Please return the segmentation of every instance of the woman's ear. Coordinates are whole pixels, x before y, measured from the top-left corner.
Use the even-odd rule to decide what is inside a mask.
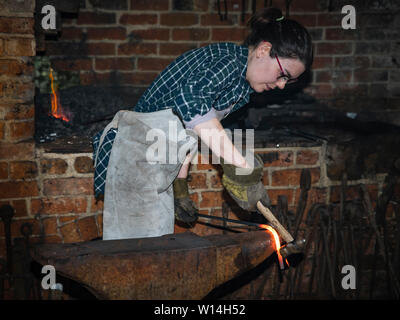
[[[264,41],[260,43],[257,49],[257,57],[261,58],[262,57],[268,57],[270,53],[271,47],[272,49],[272,44],[270,42]]]

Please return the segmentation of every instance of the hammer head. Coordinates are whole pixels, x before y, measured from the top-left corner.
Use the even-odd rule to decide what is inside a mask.
[[[281,247],[279,251],[281,255],[284,259],[286,259],[291,256],[297,254],[302,254],[304,249],[305,243],[306,243],[305,239],[300,239],[295,241],[294,241],[287,244]]]

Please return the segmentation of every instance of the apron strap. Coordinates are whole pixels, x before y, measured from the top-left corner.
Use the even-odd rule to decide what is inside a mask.
[[[118,124],[124,112],[127,112],[127,110],[121,110],[117,112],[113,119],[105,128],[99,140],[99,144],[97,149],[94,161],[95,168],[96,167],[97,163],[98,156],[100,148],[103,142],[105,137],[110,129],[115,128],[115,129],[118,128]]]

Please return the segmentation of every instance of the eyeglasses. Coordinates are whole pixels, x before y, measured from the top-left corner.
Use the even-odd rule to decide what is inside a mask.
[[[288,84],[293,83],[297,81],[297,78],[292,79],[289,75],[285,74],[285,73],[278,58],[277,54],[275,54],[275,57],[279,65],[281,71],[281,75],[278,77],[276,81],[282,81]]]

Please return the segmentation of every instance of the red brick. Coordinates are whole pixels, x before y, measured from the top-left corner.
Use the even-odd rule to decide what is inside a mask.
[[[88,241],[94,239],[98,237],[98,233],[95,216],[89,216],[91,217],[86,217],[78,220],[77,222],[82,240],[84,241]]]
[[[20,17],[22,18],[16,17],[0,17],[0,33],[17,34],[34,34],[34,19],[32,18]]]
[[[300,13],[301,14],[296,15],[296,14],[290,16],[290,18],[298,22],[302,25],[307,28],[310,27],[315,27],[317,23],[317,17],[316,15]]]
[[[57,234],[57,218],[53,217],[51,218],[47,218],[40,220],[42,221],[45,235],[52,235]]]
[[[241,42],[246,38],[247,34],[247,30],[244,28],[213,28],[212,31],[211,41],[232,41]]]
[[[314,84],[304,89],[305,93],[307,93],[315,97],[316,98],[320,98],[325,99],[333,96],[333,88],[331,84]]]
[[[153,25],[157,24],[158,20],[158,18],[156,14],[122,14],[120,18],[120,24],[127,25],[146,25],[148,24]]]
[[[272,152],[257,152],[257,153],[262,159],[264,163],[264,167],[285,167],[293,165],[293,161],[294,156],[292,151],[274,151]]]
[[[103,235],[103,216],[102,214],[98,214],[96,217],[96,219],[98,227],[98,233],[99,237],[102,237]]]
[[[320,168],[312,168],[310,169],[311,177],[311,184],[314,184],[319,183],[321,176],[321,172]]]
[[[193,10],[196,11],[208,11],[209,7],[209,5],[208,1],[200,0],[194,0],[193,6]]]
[[[264,171],[263,173],[262,182],[264,186],[268,186],[269,184],[269,175],[268,171]]]
[[[335,65],[336,69],[340,68],[355,69],[365,69],[370,67],[370,59],[369,57],[359,56],[352,56],[350,57],[335,57]]]
[[[13,79],[6,82],[0,83],[0,94],[2,94],[4,98],[23,100],[25,102],[31,102],[34,97],[34,86],[33,82],[25,83],[20,80],[21,79],[15,79],[17,80]]]
[[[0,162],[0,179],[8,179],[8,163],[6,162]]]
[[[163,14],[163,12],[160,16],[160,25],[173,26],[188,26],[195,25],[199,23],[198,15],[190,13],[167,13]]]
[[[22,122],[14,122],[10,123],[9,127],[10,129],[10,139],[18,141],[23,140],[25,140],[33,137],[35,129],[34,122],[35,121],[24,121]]]
[[[317,25],[320,26],[333,26],[338,27],[336,26],[341,26],[341,23],[342,19],[344,16],[340,14],[332,13],[327,14],[325,13],[321,13],[317,15]]]
[[[126,29],[121,27],[117,27],[113,28],[88,28],[87,31],[87,36],[89,40],[102,40],[106,39],[113,40],[125,40],[126,38]]]
[[[31,224],[32,228],[32,235],[40,235],[40,230],[39,221],[38,221],[34,219],[19,219],[17,220],[13,219],[11,226],[11,235],[13,238],[16,237],[20,238],[24,236],[22,235],[21,230],[21,226],[26,223],[27,223]]]
[[[138,10],[145,11],[143,10],[160,11],[169,10],[169,1],[161,0],[154,0],[150,1],[146,0],[131,0],[130,2],[130,6],[131,10]]]
[[[13,75],[32,74],[33,72],[33,66],[29,65],[26,63],[20,60],[12,59],[3,59],[5,60],[0,60],[0,74],[7,75]]]
[[[30,160],[34,158],[34,143],[32,142],[21,142],[17,143],[0,143],[0,159],[5,160]]]
[[[36,178],[38,174],[38,170],[37,165],[35,162],[29,161],[21,161],[17,162],[11,162],[10,165],[10,178],[13,179],[31,179]]]
[[[75,222],[71,222],[71,223],[66,224],[59,228],[63,238],[63,242],[66,243],[81,242],[82,240],[78,231],[78,227],[76,223]]]
[[[96,199],[95,197],[91,197],[91,206],[90,211],[91,213],[98,212],[102,212],[104,207],[104,200],[102,199]]]
[[[94,56],[103,55],[114,55],[116,51],[114,43],[88,43],[85,48],[86,50],[85,54],[90,55],[96,55]]]
[[[210,208],[217,207],[222,207],[223,197],[222,191],[205,191],[201,193],[201,197],[200,206],[201,208],[212,207]]]
[[[320,1],[314,0],[311,0],[307,1],[302,1],[295,3],[293,2],[290,6],[290,12],[320,12],[321,10],[320,6],[319,5]]]
[[[120,81],[127,84],[140,85],[148,85],[157,77],[158,73],[156,72],[134,72],[130,73],[123,73],[118,74]],[[80,77],[82,85],[97,84],[108,84],[112,81],[115,82],[115,73],[105,73],[101,74],[97,73],[81,73]]]
[[[36,181],[14,181],[10,182],[0,182],[0,198],[4,199],[13,198],[19,198],[37,196],[39,192],[39,189]]]
[[[346,188],[345,197],[345,201],[349,201],[357,199],[361,199],[360,193],[360,189],[361,190],[359,185],[355,185],[351,186],[347,186]],[[376,201],[378,197],[378,193],[379,187],[375,184],[368,184],[370,185],[366,185],[369,196],[374,205],[375,205]],[[331,187],[330,194],[330,201],[331,203],[335,202],[339,202],[340,200],[341,187],[339,186],[333,186],[335,187]]]
[[[171,59],[153,58],[138,58],[138,70],[162,70],[169,65],[172,61]]]
[[[34,39],[28,38],[10,38],[12,39],[5,40],[5,54],[11,56],[35,56],[35,43]]]
[[[232,15],[228,15],[228,18],[225,20],[221,20],[219,15],[215,13],[211,13],[209,14],[205,14],[201,15],[201,21],[200,19],[201,25],[208,26],[225,26],[234,25],[235,23]]]
[[[289,205],[293,203],[293,194],[294,190],[292,189],[272,189],[266,188],[266,189],[272,205],[276,205],[278,202],[278,196],[286,196]]]
[[[120,44],[118,47],[118,55],[127,55],[138,54],[142,55],[157,54],[157,45],[152,43],[123,43],[125,44]]]
[[[199,207],[199,193],[195,192],[193,192],[189,194],[190,199],[192,200],[196,207]]]
[[[189,29],[174,29],[172,32],[172,40],[177,41],[205,41],[209,39],[209,35],[210,33],[208,29],[204,28],[191,28]]]
[[[242,1],[240,0],[227,0],[226,3],[228,11],[228,12],[232,12],[241,13],[242,9]],[[218,10],[218,5],[217,1],[213,1],[211,7],[212,11],[217,12]],[[258,0],[257,6],[257,8],[259,8],[265,3],[261,3],[260,0]],[[223,14],[224,12],[224,6],[221,2],[221,8]],[[249,5],[248,1],[246,9],[248,9]]]
[[[43,181],[43,188],[44,186],[43,194],[47,196],[58,195],[93,195],[93,178],[61,178],[59,179],[48,179]]]
[[[15,217],[24,217],[28,216],[28,214],[26,201],[25,199],[23,200],[13,200],[12,203],[13,208],[14,206],[15,212]]]
[[[310,165],[315,164],[318,162],[319,158],[319,152],[311,150],[300,150],[302,151],[298,151],[296,157],[296,164],[303,164]]]
[[[221,175],[216,173],[217,174],[213,174],[210,178],[211,187],[214,188],[223,188],[222,182],[222,178]]]
[[[314,71],[314,81],[318,83],[322,83],[326,82],[330,83],[329,82],[334,79],[332,79],[332,72],[328,71]]]
[[[5,122],[2,122],[1,120],[0,125],[0,140],[3,140],[5,137]]]
[[[325,39],[328,40],[358,40],[359,36],[359,32],[357,30],[338,28],[327,28],[325,31]]]
[[[371,69],[373,70],[364,69],[354,70],[354,82],[380,82],[387,81],[388,79],[388,71],[386,70],[377,70]]]
[[[80,157],[78,157],[75,159],[74,166],[76,172],[81,173],[90,173],[94,172],[93,164],[93,160],[90,157],[84,156]]]
[[[55,159],[43,159],[40,161],[41,173],[44,174],[63,174],[67,171],[68,166],[67,162],[63,159],[57,158],[53,158]]]
[[[5,120],[16,120],[33,119],[34,117],[34,105],[15,104],[17,105],[14,105],[9,107],[7,112],[5,115]]]
[[[126,74],[124,74],[123,80],[124,78],[124,83],[128,84],[137,85],[148,85],[157,77],[158,73],[156,72],[148,72],[142,71],[144,72],[138,72]]]
[[[173,56],[175,57],[180,55],[192,49],[197,48],[197,44],[191,43],[161,43],[160,46],[160,55],[164,55]]]
[[[64,25],[61,31],[61,36],[60,38],[62,41],[67,40],[76,40],[83,39],[84,35],[83,29],[79,28],[71,27],[66,27]]]
[[[308,193],[307,200],[307,206],[306,204],[305,212],[309,212],[309,210],[313,204],[320,203],[325,204],[327,199],[328,193],[328,189],[326,188],[311,188]],[[296,204],[300,201],[299,200],[301,189],[299,188],[296,193],[295,198],[295,202]]]
[[[312,67],[312,69],[321,69],[328,68],[332,67],[333,62],[333,58],[331,57],[314,57]]]
[[[74,71],[87,70],[91,70],[92,68],[92,59],[88,58],[84,58],[86,59],[56,59],[52,60],[52,64],[53,68],[59,71]]]
[[[212,171],[210,170],[219,171],[217,170],[221,171],[222,170],[219,164],[213,164],[212,165],[213,161],[212,155],[206,156],[204,156],[200,153],[199,152],[196,166],[196,170],[205,170]]]
[[[133,58],[96,58],[95,61],[95,69],[98,70],[133,70],[135,67],[135,59]]]
[[[130,33],[130,36],[136,39],[143,40],[159,40],[168,41],[169,39],[170,29],[165,28],[161,28],[159,29],[151,29],[139,30],[135,30]]]
[[[104,24],[112,24],[116,23],[116,18],[115,13],[111,13],[83,12],[79,12],[79,15],[77,20],[77,24],[80,25],[84,24],[85,25],[95,24],[95,25],[99,24],[103,25]]]
[[[190,173],[189,177],[188,178],[188,185],[190,189],[206,189],[207,187],[206,178],[206,174],[202,173]]]
[[[61,225],[63,225],[73,221],[75,222],[77,219],[78,218],[77,215],[69,215],[67,216],[59,216],[58,218],[60,226]]]
[[[56,214],[77,213],[75,214],[84,213],[87,211],[87,198],[74,197],[72,198],[54,198],[32,199],[31,202],[31,214],[34,215],[39,213],[42,214]]]
[[[277,170],[272,172],[272,178],[271,185],[274,186],[298,186],[300,181],[300,177],[301,171],[300,169],[289,169],[287,170]]]
[[[317,55],[324,55],[347,54],[351,54],[353,50],[353,44],[350,42],[325,42],[321,43],[317,43],[316,47],[318,47],[316,51]]]

